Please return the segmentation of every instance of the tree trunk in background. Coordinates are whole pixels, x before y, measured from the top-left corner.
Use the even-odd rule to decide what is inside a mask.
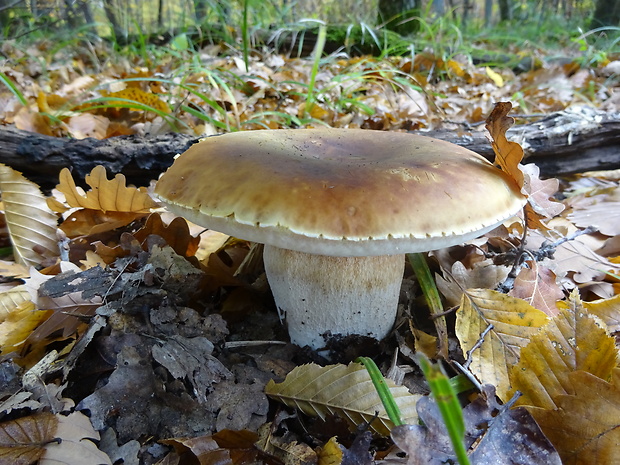
[[[114,0],[103,0],[103,7],[107,18],[113,30],[114,35],[117,40],[127,35],[127,31],[123,32],[118,22],[115,11],[116,7]]]
[[[378,24],[384,24],[386,28],[402,35],[407,35],[416,32],[419,28],[418,21],[414,18],[420,15],[420,0],[379,0],[378,7]]]
[[[510,1],[508,0],[498,0],[499,9],[500,13],[500,21],[509,21],[511,18],[511,14]]]
[[[592,28],[607,26],[617,26],[620,22],[620,2],[617,0],[597,0],[595,11],[590,26]]]
[[[484,21],[484,23],[485,27],[489,27],[491,23],[492,17],[493,4],[493,0],[485,0]]]

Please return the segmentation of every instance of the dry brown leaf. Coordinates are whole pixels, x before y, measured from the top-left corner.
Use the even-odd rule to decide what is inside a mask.
[[[58,421],[57,417],[51,413],[41,413],[2,423],[0,423],[0,462],[5,464],[20,465],[29,465],[38,461],[45,452],[45,448],[56,436]]]
[[[559,181],[554,178],[544,180],[540,179],[540,168],[534,164],[519,165],[524,175],[524,180],[523,193],[527,195],[529,204],[536,213],[546,218],[552,218],[558,215],[564,210],[565,206],[561,203],[553,199],[553,195],[558,191]]]
[[[60,441],[50,443],[44,448],[44,453],[39,462],[39,465],[82,465],[86,464],[93,465],[112,465],[109,457],[103,452],[99,450],[93,441],[98,441],[100,438],[99,433],[94,430],[88,418],[80,412],[74,412],[68,415],[56,414],[57,423],[56,430],[53,436]]]
[[[190,233],[188,224],[186,220],[180,217],[176,217],[169,225],[165,225],[158,213],[153,213],[148,217],[144,226],[134,233],[134,237],[142,244],[151,233],[162,237],[169,246],[178,254],[185,257],[194,256],[197,250],[200,242],[200,237],[193,237]]]
[[[443,271],[444,276],[436,274],[435,278],[437,287],[445,298],[449,305],[456,306],[461,302],[464,289],[477,288],[492,289],[496,288],[499,283],[505,280],[510,270],[508,266],[497,265],[493,264],[491,260],[475,263],[472,268],[467,269],[461,261],[455,261],[450,271],[451,272]]]
[[[147,193],[145,188],[126,187],[125,177],[121,174],[117,174],[113,180],[108,180],[104,166],[98,165],[86,176],[85,181],[92,189],[84,194],[81,189],[77,188],[69,170],[65,168],[60,172],[57,189],[64,194],[68,205],[74,208],[82,208],[94,210],[118,212],[147,213],[158,205]]]
[[[284,382],[276,384],[272,379],[265,388],[265,393],[269,396],[301,411],[310,416],[318,416],[323,419],[330,414],[337,414],[346,420],[354,430],[361,423],[370,423],[370,428],[387,437],[393,425],[388,416],[365,367],[357,362],[346,365],[331,365],[324,367],[314,364],[298,366],[289,373]],[[412,394],[403,386],[396,386],[393,381],[386,379],[386,383],[392,393],[399,408],[404,422],[413,424],[417,422],[416,404],[421,396]],[[371,422],[377,413],[376,419]]]
[[[619,361],[614,338],[608,335],[606,329],[599,326],[584,308],[576,292],[573,292],[569,300],[569,308],[564,309],[537,334],[530,338],[530,343],[522,349],[519,362],[508,370],[512,388],[509,397],[517,390],[523,394],[517,402],[521,405],[529,405],[549,409],[556,408],[555,399],[560,395],[573,393],[575,387],[570,384],[569,373],[580,370],[588,372],[603,379],[608,379]]]
[[[559,452],[563,465],[620,464],[620,369],[615,368],[611,384],[587,372],[579,371],[568,374],[568,383],[574,390],[569,394],[559,395],[554,399],[557,409],[547,409],[532,407],[527,407],[545,434]]]
[[[479,341],[483,333],[492,324],[492,329],[487,333],[479,347],[470,354],[471,359],[470,370],[483,384],[493,384],[497,389],[498,396],[504,401],[510,400],[506,395],[510,386],[508,375],[509,367],[518,361],[520,350],[539,329],[547,323],[548,319],[544,312],[533,307],[523,300],[508,296],[499,292],[486,289],[468,289],[463,296],[461,305],[456,315],[457,319],[455,331],[465,357]]]
[[[620,187],[616,187],[612,192],[605,192],[587,199],[589,201],[584,203],[573,205],[573,211],[568,215],[568,219],[572,221],[576,226],[583,228],[590,226],[596,227],[599,232],[608,236],[615,236],[620,235]]]
[[[534,307],[544,312],[549,316],[553,316],[558,314],[557,302],[564,297],[564,293],[556,281],[556,275],[549,269],[532,260],[526,261],[526,267],[522,268],[516,277],[513,289],[509,293],[510,296],[516,297],[524,300]]]
[[[121,212],[109,211],[105,212],[101,210],[83,209],[74,212],[59,226],[67,236],[72,239],[83,236],[89,236],[99,234],[117,229],[125,226],[137,219],[145,216],[147,213]]]
[[[524,175],[518,167],[524,155],[523,150],[518,143],[509,141],[506,137],[506,132],[514,123],[514,118],[507,116],[513,105],[509,102],[498,102],[487,119],[485,126],[491,137],[491,142],[495,155],[495,164],[499,165],[503,171],[511,176],[520,189],[524,186]]]
[[[57,217],[48,207],[45,199],[38,186],[25,178],[18,172],[0,163],[0,190],[4,207],[7,226],[14,251],[16,261],[28,267],[36,267],[40,265],[47,259],[58,257],[59,251],[57,240]]]

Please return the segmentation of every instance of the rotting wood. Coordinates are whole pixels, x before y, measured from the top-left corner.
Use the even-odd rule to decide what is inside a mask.
[[[156,136],[123,136],[100,140],[91,139],[77,140],[50,137],[6,127],[0,127],[0,162],[20,171],[28,178],[46,188],[54,187],[59,171],[65,167],[70,167],[79,181],[98,164],[105,165],[110,174],[123,173],[131,184],[147,185],[171,164],[175,155],[181,153],[198,140],[195,136],[173,133]],[[539,166],[544,177],[558,176],[593,170],[620,169],[620,113],[605,113],[589,107],[576,107],[571,109],[551,114],[533,122],[516,125],[508,131],[508,136],[523,145],[526,156],[525,163],[535,162]],[[451,128],[415,132],[421,134],[446,140],[473,150],[492,160],[494,156],[485,131],[478,128],[456,130]]]

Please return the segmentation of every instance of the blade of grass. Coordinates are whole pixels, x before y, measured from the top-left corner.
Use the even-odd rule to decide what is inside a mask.
[[[409,253],[407,256],[422,290],[424,296],[428,305],[438,334],[439,344],[439,354],[446,360],[448,360],[448,341],[447,324],[445,319],[443,307],[440,296],[424,255],[420,253]]]
[[[326,41],[327,31],[326,25],[322,22],[319,26],[319,30],[317,39],[313,53],[313,63],[306,98],[306,102],[301,117],[303,118],[306,113],[310,113],[314,104],[314,90],[316,79],[318,73],[320,61]]]
[[[464,445],[465,427],[462,410],[456,394],[447,376],[440,364],[432,364],[423,354],[419,354],[417,360],[431,389],[431,392],[441,414],[456,455],[458,461],[460,465],[471,465]]]
[[[388,386],[386,385],[384,377],[372,359],[368,357],[358,357],[355,361],[364,365],[364,366],[368,372],[375,388],[390,419],[395,426],[399,426],[404,424],[401,417],[401,412]]]

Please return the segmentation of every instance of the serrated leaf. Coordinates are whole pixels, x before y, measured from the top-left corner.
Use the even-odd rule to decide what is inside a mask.
[[[14,252],[16,261],[28,267],[37,267],[46,259],[59,256],[59,251],[57,240],[57,217],[48,207],[45,198],[36,184],[24,178],[22,174],[0,163],[0,190],[4,207],[6,222]]]
[[[590,314],[594,315],[601,319],[606,325],[610,333],[612,333],[620,331],[620,294],[619,294],[607,299],[603,299],[587,302],[583,302],[583,304]],[[560,308],[568,308],[569,303],[562,301],[557,303]]]
[[[328,415],[332,414],[341,416],[354,428],[365,422],[371,422],[370,427],[378,433],[387,436],[394,425],[389,419],[366,368],[357,362],[346,365],[331,365],[324,367],[314,364],[310,364],[297,367],[288,374],[284,382],[277,384],[272,380],[266,385],[265,394],[291,407],[296,408],[311,416],[318,416],[323,419]],[[403,386],[396,386],[393,381],[386,379],[386,383],[400,409],[402,418],[405,423],[415,424],[417,420],[416,403],[422,396],[412,394]],[[372,421],[378,411],[377,419]]]
[[[125,176],[118,174],[111,180],[107,180],[106,169],[98,164],[84,180],[92,189],[84,194],[81,189],[77,188],[69,170],[65,168],[60,172],[57,189],[64,194],[68,205],[74,208],[82,208],[95,210],[117,212],[145,213],[157,206],[156,202],[147,194],[144,188],[127,187]]]
[[[572,393],[557,396],[554,400],[558,408],[551,410],[533,407],[527,407],[534,418],[561,456],[563,465],[600,464],[613,464],[620,463],[620,370],[615,368],[611,384],[587,372],[579,371],[568,374],[568,383],[575,389]]]
[[[545,314],[522,300],[489,289],[468,289],[463,296],[461,305],[456,315],[456,334],[465,357],[479,341],[484,331],[492,324],[492,329],[486,334],[479,347],[472,352],[469,369],[484,384],[492,384],[496,386],[498,396],[506,402],[509,388],[508,370],[511,365],[517,363],[520,350],[528,343],[530,338],[549,320]]]
[[[518,400],[519,405],[529,405],[549,409],[557,408],[554,400],[559,396],[574,393],[574,387],[570,383],[569,373],[580,370],[588,372],[603,379],[608,379],[617,363],[618,355],[614,338],[608,335],[605,328],[600,327],[584,308],[577,294],[573,293],[569,301],[569,308],[561,310],[558,316],[554,318],[537,334],[531,337],[529,344],[521,350],[519,363],[510,368],[509,375],[513,393],[517,389],[523,394]]]

